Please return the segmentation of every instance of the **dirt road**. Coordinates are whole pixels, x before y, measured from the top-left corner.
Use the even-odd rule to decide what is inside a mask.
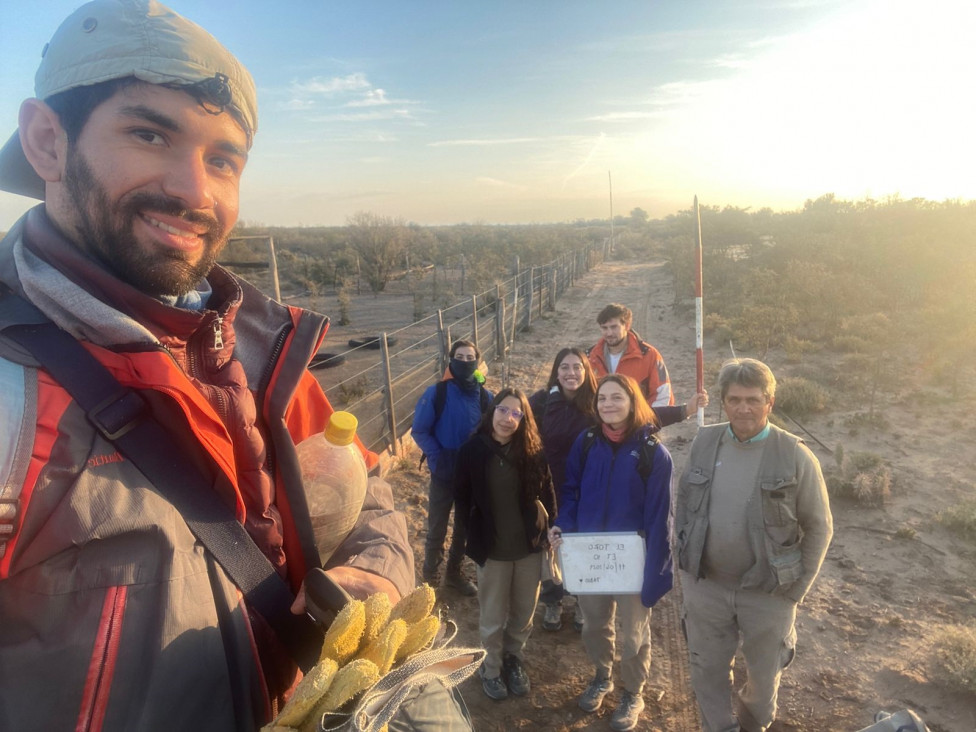
[[[835,402],[830,413],[804,422],[826,444],[877,452],[890,462],[896,480],[891,501],[884,508],[868,509],[834,501],[835,537],[819,579],[798,613],[798,657],[784,676],[780,694],[780,715],[773,732],[853,732],[871,724],[875,711],[914,708],[934,732],[975,732],[976,698],[944,688],[933,673],[931,639],[947,623],[970,623],[976,615],[976,548],[947,533],[933,518],[938,510],[973,493],[976,482],[971,462],[959,463],[959,454],[976,455],[976,431],[946,427],[970,422],[973,403],[945,403],[937,410],[925,409],[914,393],[890,400],[887,432],[859,430],[843,426],[860,405]],[[668,366],[678,402],[686,400],[695,387],[693,310],[679,320],[674,313],[670,274],[661,262],[631,263],[608,262],[588,273],[558,303],[557,310],[532,323],[532,333],[518,341],[506,364],[511,384],[530,392],[544,385],[553,357],[562,346],[588,347],[599,337],[595,317],[606,302],[623,302],[635,311],[634,329],[660,350]],[[597,716],[583,713],[575,703],[593,673],[568,614],[562,630],[552,633],[541,630],[541,608],[527,650],[532,694],[498,703],[485,698],[476,677],[462,687],[478,730],[606,730],[619,690]],[[679,591],[672,592],[653,610],[653,666],[639,729],[660,732],[690,732],[699,729],[678,617]],[[427,475],[416,470],[417,455],[389,476],[410,525],[419,568],[423,553]],[[439,592],[443,609],[459,623],[459,643],[478,646],[477,601],[445,589]],[[694,419],[666,428],[662,438],[674,458],[676,476],[683,469],[696,428]],[[792,369],[779,353],[766,358],[780,379]],[[706,364],[716,364],[728,356],[706,344]],[[835,355],[812,355],[804,368],[819,368]],[[831,455],[808,439],[826,469],[832,468]],[[721,421],[716,404],[706,414],[706,423]],[[489,385],[498,387],[501,365],[494,365]],[[925,450],[916,447],[914,436],[926,435]]]

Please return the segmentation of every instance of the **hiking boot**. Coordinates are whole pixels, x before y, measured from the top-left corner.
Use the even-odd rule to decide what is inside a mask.
[[[501,676],[490,678],[485,677],[485,668],[483,663],[478,669],[478,673],[482,680],[483,690],[486,695],[490,698],[497,701],[506,699],[508,696],[508,690]]]
[[[581,633],[583,629],[584,622],[583,615],[580,605],[578,603],[575,607],[574,614],[574,618],[573,625],[576,632]]]
[[[634,694],[625,690],[621,697],[620,701],[611,718],[610,728],[618,732],[625,732],[635,729],[638,723],[640,715],[645,706],[642,694]]]
[[[440,574],[436,570],[432,571],[424,570],[422,574],[423,578],[423,582],[435,589],[440,583]]]
[[[614,686],[612,680],[608,678],[605,679],[597,676],[591,682],[583,693],[579,698],[578,705],[583,711],[592,712],[599,710],[602,705],[605,696],[613,690]]]
[[[455,570],[448,570],[446,574],[444,584],[460,593],[462,595],[470,597],[477,595],[477,585],[468,579],[461,573],[460,569]]]
[[[529,678],[521,661],[515,656],[510,654],[506,654],[503,660],[503,668],[502,672],[509,691],[518,696],[525,696],[530,692],[531,686]]]
[[[557,631],[561,629],[562,625],[562,606],[558,603],[545,604],[545,609],[544,618],[542,624],[543,629],[547,631]]]

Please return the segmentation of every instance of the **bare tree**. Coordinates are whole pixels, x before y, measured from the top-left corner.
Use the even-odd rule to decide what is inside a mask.
[[[402,219],[383,216],[367,212],[357,212],[347,220],[350,246],[359,254],[363,275],[374,293],[382,292],[391,278],[396,266],[402,261],[409,237],[409,229]]]

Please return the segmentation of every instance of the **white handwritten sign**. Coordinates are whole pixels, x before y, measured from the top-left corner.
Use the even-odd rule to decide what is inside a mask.
[[[558,555],[563,575],[563,585],[567,592],[574,594],[637,594],[642,591],[646,546],[643,538],[635,532],[602,532],[598,533],[562,533],[563,542],[559,548]]]

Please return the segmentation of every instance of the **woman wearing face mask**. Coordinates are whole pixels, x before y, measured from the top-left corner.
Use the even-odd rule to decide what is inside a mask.
[[[541,574],[540,553],[548,544],[547,532],[556,514],[555,494],[537,430],[525,395],[517,389],[505,388],[495,397],[476,433],[459,451],[455,479],[456,511],[467,522],[467,554],[477,565],[480,640],[488,653],[480,670],[484,692],[494,700],[505,699],[509,693],[521,696],[530,692],[530,682],[524,666],[524,648],[532,629],[532,620],[538,597]]]
[[[650,667],[650,608],[671,588],[672,579],[667,527],[669,510],[672,463],[669,452],[651,436],[660,428],[656,418],[633,378],[612,373],[599,382],[596,401],[599,427],[581,434],[575,441],[567,461],[565,479],[559,493],[560,514],[549,536],[553,547],[559,547],[562,532],[643,532],[646,550],[643,586],[640,595],[579,595],[579,602],[584,618],[582,637],[586,651],[595,667],[595,677],[580,697],[579,706],[586,712],[596,712],[613,686],[611,674],[614,656],[615,615],[619,625],[621,679],[624,689],[611,721],[612,730],[634,730],[644,707],[642,692]]]
[[[598,380],[586,355],[581,349],[568,347],[560,350],[553,363],[546,388],[533,393],[529,400],[543,443],[557,495],[564,481],[566,461],[573,443],[581,432],[599,422],[594,405]],[[542,628],[548,631],[558,631],[562,626],[562,600],[567,594],[562,586],[544,582],[540,599],[546,605]],[[652,430],[682,421],[697,410],[698,404],[707,405],[707,393],[697,395],[686,405],[666,406],[652,408],[656,417]],[[577,603],[575,610],[574,626],[577,632],[581,632],[583,623],[581,610]]]
[[[491,399],[491,393],[484,389],[477,368],[481,355],[475,344],[467,340],[458,340],[451,345],[448,371],[441,382],[426,389],[416,406],[411,435],[423,452],[430,470],[428,513],[428,528],[425,546],[425,556],[422,570],[424,581],[433,586],[438,585],[450,513],[454,503],[453,480],[457,451],[473,433]],[[465,525],[455,509],[454,527],[447,562],[445,584],[462,594],[472,596],[477,592],[475,585],[461,572],[465,549]]]

